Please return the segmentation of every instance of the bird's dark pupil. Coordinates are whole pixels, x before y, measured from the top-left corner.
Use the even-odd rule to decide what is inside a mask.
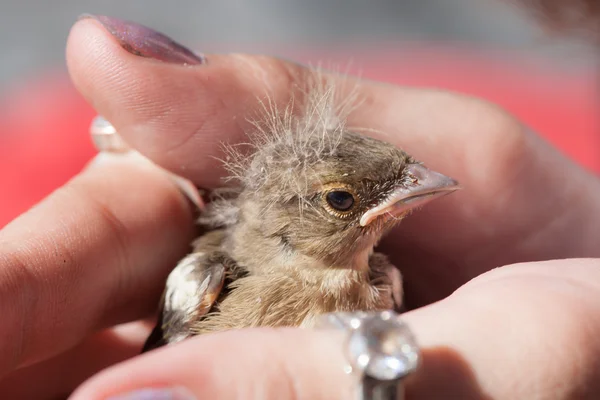
[[[326,199],[330,206],[335,209],[341,211],[347,211],[352,207],[354,203],[354,199],[351,193],[343,191],[332,191],[327,194]]]

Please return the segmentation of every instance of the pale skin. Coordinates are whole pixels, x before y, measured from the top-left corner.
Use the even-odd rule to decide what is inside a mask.
[[[599,398],[600,388],[600,252],[600,181],[539,139],[520,122],[490,103],[452,93],[363,82],[359,91],[368,100],[353,116],[353,123],[385,132],[383,139],[401,146],[432,168],[457,179],[466,189],[438,201],[408,219],[383,244],[393,263],[401,267],[406,281],[407,303],[413,309],[405,314],[424,352],[423,370],[408,384],[408,393],[418,399],[442,393],[449,398],[532,399]],[[146,322],[153,315],[168,272],[187,251],[194,235],[194,211],[175,185],[155,166],[124,155],[101,155],[70,182],[0,232],[0,386],[0,397],[53,399],[75,391],[72,398],[94,400],[154,385],[183,386],[199,398],[243,399],[348,399],[353,387],[351,377],[343,373],[342,338],[336,333],[297,329],[257,329],[201,336],[136,357],[153,324]],[[272,58],[246,55],[206,55],[206,65],[185,67],[135,56],[125,51],[96,21],[86,20],[76,23],[68,39],[68,66],[75,85],[102,115],[108,118],[131,145],[160,165],[209,188],[219,184],[214,156],[220,140],[242,140],[245,120],[239,116],[251,111],[253,101],[267,86],[281,102],[289,95],[296,71],[305,67]]]

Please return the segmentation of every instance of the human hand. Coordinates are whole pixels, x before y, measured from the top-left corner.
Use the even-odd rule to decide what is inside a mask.
[[[466,189],[430,205],[405,221],[382,245],[405,277],[407,304],[414,309],[404,315],[419,340],[424,356],[422,368],[408,385],[409,395],[467,398],[570,398],[597,393],[599,344],[595,334],[598,328],[600,261],[577,259],[541,262],[532,261],[577,257],[600,257],[595,238],[600,230],[600,186],[598,180],[572,163],[498,108],[477,99],[440,91],[402,88],[362,81],[359,92],[366,102],[352,115],[350,124],[385,132],[378,137],[402,147],[434,169],[457,179]],[[167,273],[186,251],[193,236],[193,212],[175,186],[157,167],[131,156],[103,154],[75,179],[0,232],[0,315],[4,315],[0,347],[1,394],[8,398],[55,398],[70,391],[100,369],[137,355],[150,329],[142,320],[152,315]],[[130,145],[158,164],[208,189],[218,185],[221,171],[214,157],[221,141],[242,141],[247,126],[244,117],[256,112],[256,98],[268,89],[277,102],[285,103],[304,74],[305,67],[266,57],[235,55],[207,55],[205,63],[186,66],[139,57],[126,52],[97,21],[86,19],[75,24],[68,43],[68,60],[72,78],[81,92],[117,129]],[[200,398],[348,398],[353,385],[343,370],[342,342],[337,334],[291,329],[258,329],[203,336],[131,359],[92,378],[75,393],[74,399],[98,399],[149,386],[183,386]],[[177,56],[164,47],[153,55],[168,61],[193,61],[193,55]]]

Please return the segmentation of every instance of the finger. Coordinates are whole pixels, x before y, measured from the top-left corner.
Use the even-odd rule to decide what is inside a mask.
[[[598,361],[600,346],[596,332],[600,325],[600,268],[600,259],[569,259],[553,261],[517,264],[496,269],[473,280],[453,294],[448,300],[407,315],[407,320],[418,329],[420,340],[427,344],[423,369],[409,388],[409,395],[414,394],[424,398],[440,396],[446,391],[463,394],[457,398],[490,398],[587,399],[595,398],[600,388]]]
[[[339,398],[340,389],[351,389],[342,369],[344,359],[338,345],[332,346],[331,334],[289,330],[262,330],[232,331],[187,340],[178,345],[160,349],[125,362],[100,373],[74,393],[72,399],[103,399],[137,389],[158,387],[184,387],[194,393],[197,398],[240,399],[334,399]],[[298,348],[308,355],[302,363],[298,356]],[[347,396],[341,398],[351,398],[349,390],[342,390]],[[254,366],[248,369],[251,358],[255,361]],[[327,385],[320,384],[327,379]],[[317,360],[321,366],[314,365]]]
[[[138,355],[142,346],[150,331],[148,323],[138,321],[102,331],[88,338],[70,350],[46,361],[13,371],[0,380],[0,398],[7,399],[66,399],[76,387],[99,371],[117,363]],[[35,385],[30,384],[35,381]]]
[[[83,172],[31,210],[15,220],[0,232],[0,313],[2,320],[0,327],[0,373],[50,357],[74,345],[92,331],[118,323],[137,319],[151,312],[160,294],[168,271],[186,251],[194,232],[191,208],[172,182],[152,164],[133,157],[102,154]]]
[[[519,261],[569,257],[598,256],[600,251],[593,238],[600,234],[600,182],[560,154],[498,108],[480,100],[441,91],[402,88],[365,81],[357,87],[362,104],[351,116],[351,126],[373,128],[371,134],[402,147],[432,168],[457,179],[466,189],[433,203],[403,222],[396,234],[390,236],[391,258],[405,273],[408,298],[423,304],[442,298],[473,277],[494,267]],[[217,147],[223,141],[238,141],[243,137],[246,117],[255,115],[259,103],[256,99],[267,93],[278,103],[284,104],[309,72],[304,67],[273,58],[238,55],[207,55],[201,64],[184,66],[139,57],[124,50],[116,39],[98,21],[84,20],[75,25],[69,38],[68,55],[71,74],[80,91],[113,123],[129,143],[156,162],[192,179],[200,186],[215,187],[221,174],[213,157],[222,155]]]
[[[545,398],[555,399],[590,398],[600,389],[598,361],[600,346],[596,333],[600,326],[600,260],[567,260],[508,267],[465,287],[450,298],[429,307],[406,314],[405,319],[413,329],[423,351],[423,362],[407,383],[408,398],[514,399]],[[146,388],[183,387],[198,398],[239,399],[352,399],[353,378],[343,373],[344,364],[343,338],[339,332],[296,330],[266,330],[262,329],[201,336],[120,364],[97,375],[77,390],[71,399],[95,400]]]

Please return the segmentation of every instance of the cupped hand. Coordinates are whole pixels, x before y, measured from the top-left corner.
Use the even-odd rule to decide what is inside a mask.
[[[592,398],[599,396],[600,320],[600,264],[597,238],[600,233],[600,181],[570,161],[497,107],[477,99],[438,90],[403,88],[362,80],[357,83],[362,103],[350,118],[349,125],[369,129],[370,134],[402,147],[429,167],[457,179],[465,189],[432,203],[405,220],[381,245],[405,276],[407,303],[413,309],[405,314],[424,351],[423,366],[409,383],[409,395],[463,398]],[[151,327],[143,321],[153,315],[167,273],[185,253],[194,234],[194,211],[183,195],[157,166],[136,156],[101,154],[74,179],[0,232],[0,369],[2,398],[61,398],[99,370],[131,358],[91,378],[74,393],[73,399],[98,399],[148,387],[183,387],[198,398],[348,399],[353,387],[350,376],[343,374],[342,341],[338,334],[294,329],[255,329],[204,336],[136,357]],[[156,164],[185,177],[204,189],[216,187],[223,172],[217,160],[221,143],[241,141],[259,109],[259,98],[268,94],[278,104],[285,104],[309,74],[304,66],[272,58],[246,55],[210,55],[199,57],[152,32],[114,20],[86,18],[76,23],[69,38],[67,57],[73,82],[92,105],[116,127],[124,140]]]

